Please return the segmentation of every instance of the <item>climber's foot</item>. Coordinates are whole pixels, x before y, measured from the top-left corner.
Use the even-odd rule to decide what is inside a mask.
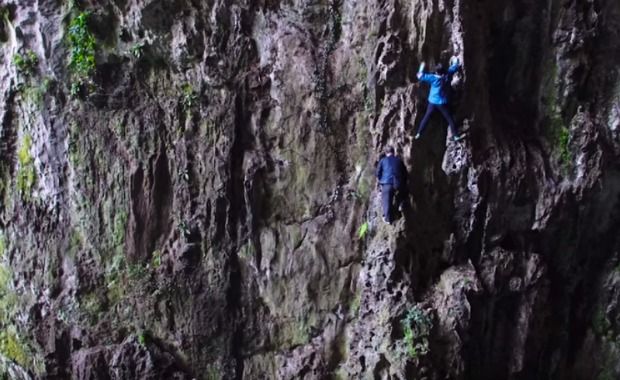
[[[417,140],[421,137],[419,133],[418,133],[414,136],[414,140]]]
[[[463,139],[463,135],[459,134],[460,135],[456,135],[452,137],[452,141],[455,142],[457,142]]]

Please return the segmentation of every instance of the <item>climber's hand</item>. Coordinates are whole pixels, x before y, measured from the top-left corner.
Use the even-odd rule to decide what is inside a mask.
[[[452,56],[450,60],[450,65],[452,66],[458,64],[459,64],[459,58],[456,56]]]
[[[425,62],[422,62],[419,67],[418,72],[418,73],[422,73],[424,70],[425,66]]]

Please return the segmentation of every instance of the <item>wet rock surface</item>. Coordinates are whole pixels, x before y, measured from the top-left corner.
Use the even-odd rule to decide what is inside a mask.
[[[344,0],[316,1],[151,0],[105,1],[4,0],[0,10],[0,378],[29,379],[612,379],[620,377],[620,309],[618,305],[620,233],[620,3],[613,0],[364,1]],[[426,107],[426,88],[414,79],[419,62],[446,62],[455,54],[464,65],[453,81],[453,111],[466,139],[452,143],[441,118],[435,116],[421,140],[412,139]],[[383,146],[394,145],[409,169],[409,203],[393,226],[383,224],[373,174]]]

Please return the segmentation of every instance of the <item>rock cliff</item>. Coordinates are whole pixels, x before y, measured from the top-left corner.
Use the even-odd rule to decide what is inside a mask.
[[[620,1],[615,0],[204,0],[2,0],[0,8],[0,378],[13,379],[552,379],[613,379],[620,378]],[[435,117],[421,141],[412,138],[425,109],[427,88],[414,78],[420,61],[446,63],[455,54],[464,65],[453,81],[453,110],[466,139],[455,144],[446,138],[445,121]],[[409,205],[392,227],[381,222],[374,168],[384,146],[393,144],[409,169]]]

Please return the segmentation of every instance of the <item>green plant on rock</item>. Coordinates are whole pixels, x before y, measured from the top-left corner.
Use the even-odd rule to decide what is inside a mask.
[[[141,263],[137,263],[135,264],[130,264],[127,269],[127,271],[128,279],[132,281],[139,281],[143,279],[147,276],[148,273],[146,267],[140,264]]]
[[[432,327],[432,322],[428,315],[417,305],[415,305],[409,309],[405,317],[401,322],[404,335],[404,341],[409,355],[412,359],[416,359],[421,356],[426,355],[429,351],[429,338]]]
[[[191,231],[189,226],[187,222],[185,221],[181,221],[177,226],[177,227],[179,231],[183,236],[183,237],[187,238],[191,236]]]
[[[88,28],[88,20],[91,15],[87,12],[82,12],[71,20],[68,31],[71,57],[69,67],[75,76],[75,80],[72,84],[71,91],[72,95],[77,95],[85,84],[92,85],[92,77],[96,68],[96,41],[93,35]]]
[[[246,260],[248,260],[255,256],[255,249],[253,243],[249,240],[248,239],[247,243],[242,246],[239,250],[238,256]]]
[[[559,102],[560,104],[558,89],[556,84],[558,76],[558,66],[553,62],[549,68],[543,86],[543,102],[545,106],[545,112],[547,121],[547,132],[553,153],[564,167],[567,168],[572,160],[572,156],[570,150],[570,130],[565,124],[560,109]]]
[[[30,135],[25,135],[19,148],[17,153],[19,168],[16,177],[18,189],[23,199],[27,201],[31,199],[31,191],[36,182],[36,171],[34,165],[34,160],[30,152],[32,145],[32,139]]]
[[[19,72],[25,75],[29,75],[33,74],[36,70],[39,60],[36,54],[32,51],[28,50],[24,55],[18,53],[13,56],[13,63]]]
[[[161,265],[162,259],[162,254],[160,250],[155,250],[152,255],[151,263],[151,267],[154,269],[158,269]]]
[[[130,49],[130,53],[134,58],[139,59],[143,56],[145,44],[142,42],[138,42],[133,45]]]
[[[368,232],[369,228],[369,224],[367,221],[363,223],[358,230],[358,236],[360,240],[365,238]]]
[[[194,89],[190,84],[184,84],[182,87],[182,100],[181,100],[184,110],[188,111],[196,105],[198,101],[198,95]]]
[[[147,330],[143,330],[137,334],[137,339],[140,346],[144,348],[146,347],[149,335],[149,333]]]

